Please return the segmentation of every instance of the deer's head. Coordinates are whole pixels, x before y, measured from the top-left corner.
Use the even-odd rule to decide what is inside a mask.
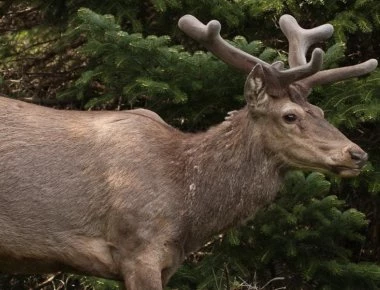
[[[333,172],[344,177],[356,176],[367,161],[368,155],[357,145],[349,140],[337,129],[325,120],[323,112],[320,108],[309,103],[307,97],[314,86],[338,81],[368,73],[375,69],[378,61],[372,59],[357,65],[327,70],[321,70],[323,61],[323,51],[318,48],[313,50],[310,61],[306,62],[306,54],[310,46],[331,36],[333,32],[333,27],[327,24],[311,29],[302,29],[291,15],[283,15],[280,19],[280,26],[289,42],[289,69],[285,70],[282,61],[269,64],[234,47],[221,38],[220,33],[221,26],[217,20],[210,21],[206,26],[190,15],[186,15],[179,20],[179,27],[190,36],[201,43],[209,50],[224,61],[248,74],[244,92],[250,116],[261,129],[261,137],[265,147],[271,154],[275,154],[284,164],[298,168],[319,170]]]

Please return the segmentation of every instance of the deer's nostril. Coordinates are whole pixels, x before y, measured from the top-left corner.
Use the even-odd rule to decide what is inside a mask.
[[[368,155],[367,153],[363,151],[359,151],[349,150],[350,155],[352,160],[356,161],[358,164],[359,165],[363,166],[368,159]]]
[[[361,160],[362,158],[362,154],[360,153],[350,151],[350,155],[353,160]]]

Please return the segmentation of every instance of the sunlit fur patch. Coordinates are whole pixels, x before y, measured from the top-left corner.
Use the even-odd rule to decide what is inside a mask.
[[[252,78],[254,79],[250,79],[250,84],[252,88],[254,88],[256,94],[257,94],[262,90],[263,86],[263,82],[261,78]]]

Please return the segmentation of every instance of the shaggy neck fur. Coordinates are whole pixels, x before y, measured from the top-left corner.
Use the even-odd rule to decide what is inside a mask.
[[[186,146],[186,153],[188,162],[186,168],[186,178],[187,194],[185,198],[191,231],[189,239],[190,248],[196,247],[200,243],[204,242],[214,234],[244,221],[255,214],[257,210],[272,200],[279,189],[281,178],[279,171],[281,166],[275,157],[265,152],[260,137],[260,131],[255,126],[246,108],[234,113],[221,124],[202,134],[194,135]],[[197,231],[202,224],[202,232]]]

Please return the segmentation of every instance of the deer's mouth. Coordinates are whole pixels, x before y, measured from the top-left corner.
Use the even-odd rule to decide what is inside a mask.
[[[357,167],[339,166],[334,166],[332,169],[332,171],[341,177],[355,177],[359,175],[362,167]]]
[[[302,163],[294,164],[293,162],[293,167],[300,169],[307,170],[313,170],[318,171],[324,173],[333,173],[339,176],[344,178],[355,177],[359,175],[361,171],[362,167],[363,166],[358,166],[352,167],[341,165],[334,165],[326,166],[314,164],[313,165],[309,164],[300,164]]]

